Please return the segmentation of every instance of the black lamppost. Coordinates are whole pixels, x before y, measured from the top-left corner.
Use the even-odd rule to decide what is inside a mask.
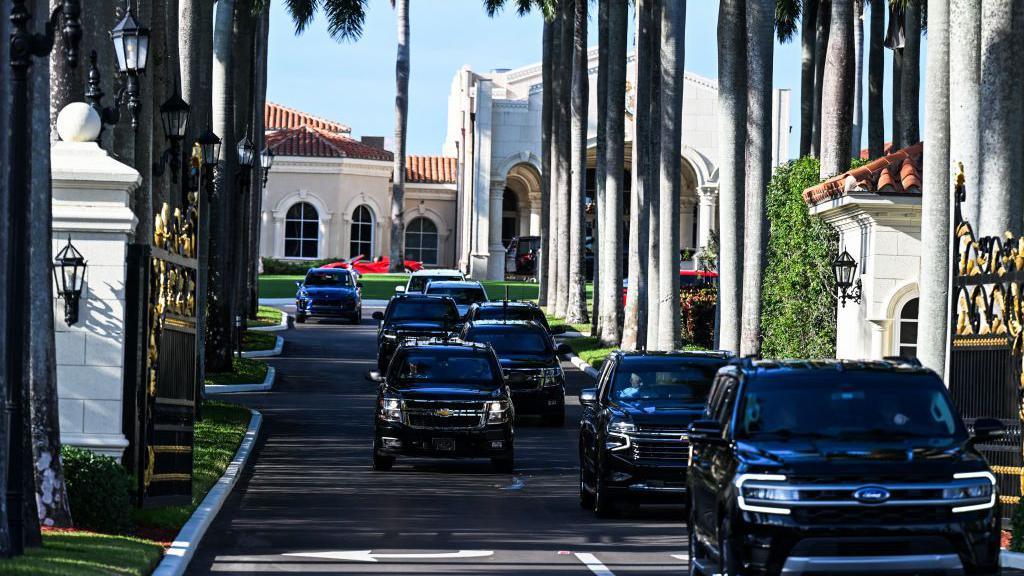
[[[123,98],[127,95],[127,106],[132,118],[132,129],[138,129],[140,104],[138,76],[144,73],[147,65],[150,34],[149,29],[138,24],[131,10],[131,1],[127,0],[125,15],[110,33],[111,38],[114,44],[118,65],[118,71],[126,77],[126,86],[118,96],[118,106],[123,102]]]
[[[25,373],[23,362],[28,312],[26,301],[29,272],[26,255],[28,246],[25,223],[30,192],[29,169],[32,164],[29,152],[31,138],[28,76],[34,59],[47,57],[52,49],[58,25],[62,36],[66,61],[72,68],[78,64],[78,45],[81,38],[80,0],[62,0],[48,17],[44,34],[31,33],[28,23],[33,18],[26,6],[26,0],[12,0],[10,18],[11,108],[9,112],[11,120],[10,172],[8,189],[9,217],[6,224],[9,237],[8,252],[5,256],[7,284],[7,388],[4,400],[7,417],[7,437],[10,445],[3,447],[7,460],[7,509],[12,555],[21,555],[24,546],[23,501],[24,478],[32,476],[24,469],[27,447],[22,411]]]
[[[221,139],[214,133],[210,127],[207,127],[205,131],[198,137],[197,142],[200,146],[201,150],[202,162],[204,168],[211,169],[217,165],[221,146]]]
[[[261,166],[263,170],[262,181],[263,187],[266,187],[271,169],[276,155],[269,147],[265,147],[261,155]]]
[[[854,276],[856,275],[857,263],[849,253],[850,252],[844,250],[832,264],[833,271],[837,292],[837,296],[840,300],[842,307],[845,307],[847,300],[851,300],[855,303],[860,303],[862,294],[862,284],[859,278],[854,281]]]
[[[252,168],[255,157],[255,147],[252,141],[247,134],[237,145],[238,160],[241,171],[243,174]]]
[[[178,183],[179,172],[183,167],[181,160],[181,146],[186,133],[191,106],[182,99],[180,95],[176,93],[162,104],[159,109],[164,136],[170,141],[170,146],[162,154],[158,160],[154,161],[153,170],[156,177],[162,176],[168,164],[175,168],[171,175],[173,183]]]
[[[83,287],[87,262],[82,255],[73,245],[69,234],[67,243],[56,255],[53,262],[53,274],[57,292],[57,296],[65,301],[65,322],[68,327],[77,323],[79,314],[79,304]]]

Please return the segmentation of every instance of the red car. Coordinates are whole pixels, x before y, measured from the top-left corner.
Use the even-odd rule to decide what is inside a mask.
[[[680,289],[712,284],[718,278],[718,273],[713,271],[693,270],[680,270]],[[623,278],[622,300],[624,306],[627,298],[628,278]]]

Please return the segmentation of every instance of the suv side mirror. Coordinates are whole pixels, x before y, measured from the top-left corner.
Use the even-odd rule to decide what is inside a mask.
[[[1005,432],[1005,426],[1000,420],[993,418],[978,418],[974,424],[974,433],[973,437],[976,442],[986,442],[1001,437]]]
[[[406,291],[406,287],[403,285],[399,285],[395,287],[395,292],[398,293],[403,293]]]
[[[582,406],[593,406],[597,404],[597,388],[587,388],[580,391],[579,400]]]
[[[550,328],[549,333],[553,335],[558,335],[563,334],[567,331],[565,325],[559,325]]]
[[[383,321],[384,319],[384,313],[380,311],[377,311],[372,313],[372,319],[378,321]]]
[[[380,372],[373,370],[366,372],[365,377],[367,381],[378,383],[382,382],[384,379]]]
[[[690,443],[722,443],[722,438],[723,428],[719,422],[715,420],[698,420],[691,423],[688,428],[688,436]]]
[[[555,355],[567,355],[572,353],[572,349],[569,345],[564,343],[561,343],[555,346]]]

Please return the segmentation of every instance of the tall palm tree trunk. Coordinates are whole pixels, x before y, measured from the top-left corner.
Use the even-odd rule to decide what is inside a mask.
[[[648,51],[651,56],[649,73],[651,87],[650,94],[650,127],[648,134],[650,141],[650,151],[645,166],[647,182],[646,192],[648,200],[647,206],[649,225],[649,250],[647,262],[647,332],[646,341],[648,349],[658,349],[658,339],[660,319],[660,285],[659,280],[661,243],[663,243],[660,202],[660,180],[661,134],[661,104],[662,100],[660,39],[661,27],[661,5],[664,0],[651,0],[650,5],[650,12],[651,31],[648,37]]]
[[[625,114],[628,23],[628,3],[611,1],[608,7],[608,48],[606,54],[608,61],[607,129],[606,164],[605,216],[600,241],[602,245],[600,253],[602,259],[601,272],[605,281],[600,284],[598,297],[601,301],[602,328],[601,337],[605,345],[618,346],[622,340],[623,307],[621,298],[623,266],[620,256],[621,252],[623,229],[622,222],[625,169],[624,162]]]
[[[869,157],[876,158],[883,156],[885,136],[885,118],[883,102],[883,92],[885,71],[884,58],[884,49],[885,17],[886,11],[885,0],[872,0],[870,11],[870,36],[868,106],[868,139]]]
[[[902,87],[903,75],[902,71],[904,58],[902,46],[893,49],[892,64],[892,84],[891,88],[892,94],[891,98],[892,102],[891,133],[891,148],[894,152],[906,146],[901,139],[903,134],[902,125],[903,116],[902,109]]]
[[[951,223],[950,214],[950,31],[949,26],[950,6],[948,2],[932,0],[928,5],[929,38],[928,47],[926,129],[929,139],[924,149],[924,178],[922,193],[920,300],[917,352],[923,365],[943,376],[946,368],[946,343],[948,339],[950,268]]]
[[[680,300],[679,295],[680,239],[681,151],[686,1],[666,0],[662,6],[660,45],[662,102],[661,114],[660,201],[662,236],[659,279],[660,288],[658,348],[662,350],[673,350],[679,348],[680,326]]]
[[[981,149],[987,152],[982,156],[981,195],[979,231],[982,236],[1000,236],[1007,231],[1021,233],[1022,195],[1015,180],[1022,157],[1022,138],[1020,122],[1022,110],[1020,89],[1022,72],[1019,57],[1020,8],[1015,0],[983,0],[981,11],[981,107],[986,117],[981,126]]]
[[[552,313],[556,314],[561,271],[559,267],[559,254],[563,247],[564,238],[560,237],[558,226],[559,214],[559,183],[562,177],[560,173],[562,166],[559,160],[561,141],[560,134],[562,130],[562,94],[564,83],[564,74],[553,72],[551,84],[545,86],[546,91],[550,86],[552,116],[550,153],[551,161],[549,184],[549,218],[547,225],[549,232],[550,242],[545,248],[548,254],[547,262],[548,280],[547,290],[548,294],[547,304]],[[552,12],[552,67],[563,71],[563,55],[562,30],[564,23],[564,15],[559,4]]]
[[[648,39],[652,28],[650,0],[637,0],[636,8],[637,26],[636,53],[635,109],[633,137],[632,178],[632,193],[630,208],[630,216],[628,270],[628,284],[624,315],[624,326],[621,347],[626,350],[644,349],[646,345],[647,327],[647,297],[649,241],[649,202],[646,163],[650,161],[650,116],[651,86],[650,77],[652,56]]]
[[[259,303],[259,248],[261,232],[261,219],[263,195],[263,173],[265,168],[262,164],[262,157],[257,157],[259,168],[254,171],[254,186],[250,201],[250,226],[249,233],[247,281],[248,285],[247,304],[248,318],[253,320],[257,319]],[[256,151],[262,151],[266,148],[265,135],[265,117],[264,112],[268,81],[268,65],[270,13],[270,8],[268,4],[263,9],[258,19],[256,40],[255,88],[253,116],[255,145]]]
[[[5,111],[11,110],[9,42],[0,42],[0,190],[9,191],[9,159],[11,138],[10,125],[10,114]],[[0,401],[7,402],[9,391],[7,377],[9,362],[14,361],[9,355],[7,308],[8,302],[7,281],[0,281],[0,314]],[[7,504],[8,484],[8,457],[0,456],[0,559],[10,557],[12,553]],[[7,224],[10,220],[8,205],[9,194],[0,194],[0,253],[8,263],[13,262],[9,250],[9,228]],[[0,38],[10,38],[10,21],[8,17],[11,9],[10,0],[0,0]],[[7,410],[0,410],[0,449],[7,451],[10,444]]]
[[[952,163],[963,163],[967,196],[961,207],[964,218],[976,225],[980,210],[979,200],[982,192],[979,185],[981,170],[981,95],[980,91],[981,75],[980,49],[981,45],[981,3],[977,0],[951,0],[949,8],[949,55],[951,108],[950,113],[950,159]]]
[[[851,152],[858,156],[861,149],[863,121],[863,98],[862,94],[864,63],[864,25],[863,21],[864,5],[864,0],[854,0],[853,22],[854,42],[854,66],[855,72],[853,86],[853,104],[851,138]]]
[[[537,253],[536,268],[538,283],[538,304],[543,307],[548,306],[548,294],[549,284],[548,263],[550,256],[551,231],[549,226],[550,214],[552,151],[553,101],[552,96],[553,68],[554,26],[550,18],[545,17],[543,28],[542,87],[541,165],[540,249]]]
[[[823,90],[823,114],[822,149],[820,175],[823,179],[840,173],[849,168],[851,159],[850,142],[850,132],[852,109],[850,100],[852,93],[850,85],[853,73],[852,44],[853,40],[852,21],[852,0],[833,0],[829,44]]]
[[[555,315],[564,319],[568,310],[571,280],[570,237],[570,223],[573,216],[571,210],[572,166],[572,120],[571,109],[572,83],[571,76],[562,83],[559,99],[558,164],[558,185],[555,195],[558,206],[557,213],[557,229],[559,240],[559,249],[556,254],[558,271],[558,287],[555,304]],[[562,0],[561,9],[563,13],[561,63],[561,70],[571,71],[573,66],[574,44],[574,0]]]
[[[822,139],[822,132],[823,82],[827,57],[830,30],[831,12],[831,0],[820,0],[817,15],[815,56],[816,60],[815,67],[814,112],[812,131],[811,155],[817,157],[821,155]]]
[[[921,7],[920,0],[907,0],[905,18],[905,46],[903,52],[901,90],[901,112],[902,116],[900,141],[905,147],[920,141],[919,130],[920,59],[921,33]]]
[[[811,153],[814,120],[816,57],[815,59],[818,0],[804,0],[801,24],[801,119],[799,155],[803,157]]]
[[[570,243],[569,247],[570,279],[566,315],[566,321],[570,323],[589,323],[586,297],[585,252],[586,195],[587,179],[587,139],[589,92],[589,80],[587,48],[588,1],[578,0],[574,4],[574,26],[571,107],[572,137],[571,149],[572,183],[570,202]]]
[[[398,43],[396,63],[395,140],[394,169],[391,199],[389,272],[404,272],[404,213],[406,150],[406,141],[408,118],[410,59],[409,41],[410,37],[410,26],[408,10],[410,0],[392,0],[395,7],[398,32]]]
[[[718,348],[736,353],[740,353],[741,312],[744,260],[743,239],[745,203],[744,198],[745,153],[747,141],[747,91],[746,38],[746,0],[721,0],[719,10],[717,35],[719,82],[718,102],[719,110],[719,139],[722,160],[719,173],[719,221],[720,231],[719,238],[720,250],[719,261]]]
[[[254,124],[254,47],[257,21],[250,2],[236,2],[235,30],[233,36],[234,95],[235,105],[234,121],[235,133],[239,140],[244,137],[255,143]],[[239,187],[235,209],[237,217],[233,225],[232,292],[232,318],[242,321],[243,328],[247,321],[247,305],[248,237],[250,226],[250,207],[254,191],[258,189],[259,181],[254,178],[256,162],[255,157],[252,166],[245,168],[245,181]],[[236,349],[239,335],[236,330]]]
[[[603,264],[603,243],[601,239],[605,229],[608,213],[606,209],[607,165],[607,124],[608,92],[608,22],[609,0],[598,0],[598,61],[597,84],[597,115],[595,160],[594,205],[595,219],[591,244],[593,248],[593,295],[591,316],[592,320],[592,337],[601,337],[603,319],[600,313],[601,299],[597,296],[601,293],[600,284],[607,281],[602,272]]]

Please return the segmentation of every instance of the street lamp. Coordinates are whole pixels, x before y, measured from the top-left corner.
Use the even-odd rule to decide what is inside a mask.
[[[263,186],[266,187],[271,169],[276,155],[269,147],[265,147],[261,155],[261,165],[263,169]]]
[[[154,174],[158,177],[162,176],[168,162],[173,166],[181,167],[181,144],[185,136],[190,110],[189,104],[182,99],[180,95],[176,93],[162,104],[159,108],[164,135],[170,142],[169,148],[165,150],[160,159],[154,163]],[[178,183],[178,169],[172,171],[172,179],[173,183]]]
[[[119,72],[127,77],[127,85],[125,89],[127,96],[129,113],[131,113],[133,130],[138,128],[140,103],[139,94],[138,76],[144,73],[147,65],[150,34],[149,29],[139,25],[131,11],[131,1],[127,0],[125,16],[110,33],[114,46],[117,59]],[[122,97],[120,93],[117,100],[120,104]]]
[[[845,307],[847,300],[851,300],[855,303],[860,303],[862,294],[862,284],[859,278],[854,282],[854,277],[856,273],[857,263],[849,253],[850,252],[844,250],[832,264],[833,272],[837,291],[837,295],[840,300],[842,307]]]
[[[207,127],[205,131],[200,135],[196,142],[201,146],[202,163],[207,168],[212,168],[216,166],[220,155],[221,143],[221,139],[213,132],[211,127]]]
[[[78,322],[79,304],[82,292],[86,267],[86,262],[82,255],[73,245],[69,235],[67,244],[56,255],[53,262],[53,274],[57,289],[57,296],[65,301],[65,322],[67,326],[71,326]]]
[[[240,166],[244,169],[252,168],[255,157],[255,146],[247,134],[237,145],[238,161]]]

